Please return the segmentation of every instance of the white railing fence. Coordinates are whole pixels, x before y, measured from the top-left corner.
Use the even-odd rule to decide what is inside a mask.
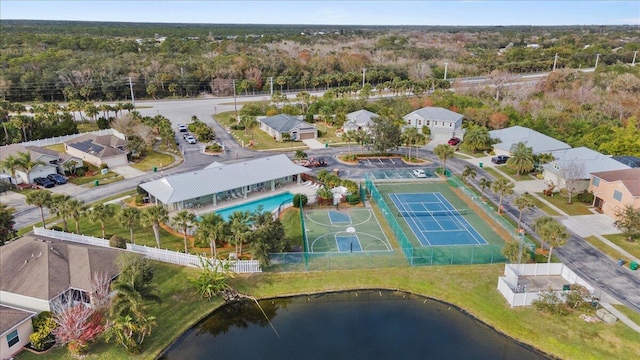
[[[199,267],[200,263],[199,256],[195,255],[182,253],[174,251],[127,243],[126,251],[134,252],[145,256],[151,259],[184,266]],[[110,247],[108,240],[89,236],[74,234],[56,230],[52,230],[34,226],[33,230],[35,235],[48,237],[61,240],[103,247]],[[215,260],[217,265],[229,264],[231,270],[237,273],[254,273],[262,271],[258,260],[237,260],[225,261]]]
[[[40,146],[40,147],[58,144],[63,143],[67,141],[86,134],[93,134],[98,136],[111,135],[115,136],[121,139],[126,140],[126,136],[118,131],[114,129],[104,129],[76,134],[72,134],[68,135],[49,138],[30,141],[20,143],[20,145],[27,146]]]

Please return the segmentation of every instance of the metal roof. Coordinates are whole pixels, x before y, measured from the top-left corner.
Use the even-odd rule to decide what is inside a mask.
[[[281,114],[269,117],[265,117],[257,120],[273,129],[279,133],[288,132],[295,128],[300,127],[307,127],[316,128],[311,124],[307,123],[294,116],[289,115],[285,114]]]
[[[250,185],[299,174],[311,172],[308,168],[294,164],[286,155],[281,154],[267,157],[214,167],[209,167],[196,171],[166,176],[158,180],[140,184],[140,186],[164,204],[169,204],[235,189]]]
[[[640,168],[640,157],[630,156],[613,156],[612,158],[615,160],[620,162],[632,168]]]
[[[583,175],[583,179],[589,179],[591,174],[596,172],[618,170],[629,169],[629,167],[615,160],[609,156],[604,155],[598,152],[585,147],[581,147],[555,151],[553,151],[552,154],[556,160],[542,166],[552,173],[560,173],[562,168],[574,163],[582,163],[584,167],[585,172]]]
[[[437,107],[425,107],[414,111],[404,116],[403,118],[407,118],[411,115],[415,114],[419,116],[425,120],[446,121],[451,122],[456,122],[462,119],[464,115],[443,108]]]
[[[347,120],[344,125],[346,128],[348,125],[355,126],[365,126],[369,125],[374,117],[379,117],[379,115],[367,110],[364,109],[353,112],[346,115]]]
[[[572,147],[565,143],[526,127],[516,126],[505,128],[505,129],[489,131],[490,138],[498,139],[500,142],[494,145],[494,148],[509,152],[514,144],[522,142],[527,146],[532,148],[534,154],[549,153],[558,150],[569,149]]]

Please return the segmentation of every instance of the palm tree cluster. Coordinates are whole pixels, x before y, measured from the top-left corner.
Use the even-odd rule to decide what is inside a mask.
[[[44,162],[37,160],[32,159],[31,152],[27,151],[28,152],[19,152],[14,155],[12,154],[7,156],[0,164],[0,169],[7,169],[10,173],[13,179],[15,184],[17,184],[18,180],[15,173],[19,170],[25,173],[27,177],[27,182],[30,182],[30,173],[36,166],[40,165],[44,165]]]

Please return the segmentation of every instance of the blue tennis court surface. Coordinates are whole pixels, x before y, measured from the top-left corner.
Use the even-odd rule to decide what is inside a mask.
[[[337,233],[335,237],[339,252],[361,252],[362,248],[357,235],[353,234],[354,235],[337,235]]]
[[[399,212],[413,232],[420,243],[425,246],[468,245],[484,245],[488,243],[463,216],[459,214],[450,202],[439,192],[432,193],[393,193],[389,195]],[[437,212],[430,216],[429,212]]]
[[[328,214],[330,220],[332,224],[351,224],[351,218],[348,213],[338,212],[340,211],[331,210]]]

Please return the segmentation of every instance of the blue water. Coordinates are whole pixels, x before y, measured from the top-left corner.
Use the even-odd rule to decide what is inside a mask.
[[[254,212],[261,204],[263,207],[263,211],[271,212],[276,209],[284,202],[289,202],[293,200],[293,196],[290,192],[286,192],[277,195],[265,198],[258,199],[250,202],[237,205],[221,209],[214,211],[218,214],[222,216],[225,221],[229,218],[231,214],[237,211],[245,211]]]

